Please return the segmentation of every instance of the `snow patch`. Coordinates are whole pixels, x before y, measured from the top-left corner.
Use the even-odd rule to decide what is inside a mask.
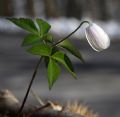
[[[77,28],[81,21],[74,18],[70,18],[70,19],[62,17],[61,18],[53,19],[49,19],[48,22],[52,25],[51,32],[59,36],[65,36],[72,32],[73,31]],[[96,21],[94,22],[101,26],[104,30],[106,32],[107,32],[111,39],[120,39],[119,36],[120,38],[120,23],[117,22],[113,20],[105,22],[100,21]],[[4,18],[0,18],[0,32],[9,33],[16,33],[23,32],[23,30],[22,30],[13,24],[9,22],[9,21]],[[78,39],[82,39],[85,35],[84,32],[85,34],[84,28],[85,30],[85,25],[84,25],[72,36]]]

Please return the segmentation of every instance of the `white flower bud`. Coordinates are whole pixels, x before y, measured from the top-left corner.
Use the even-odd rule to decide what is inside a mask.
[[[99,51],[103,51],[101,50],[108,48],[110,44],[110,40],[108,36],[101,27],[100,27],[94,23],[90,23],[88,27],[86,28],[85,33],[86,37],[88,41],[88,42],[93,49],[99,52]]]

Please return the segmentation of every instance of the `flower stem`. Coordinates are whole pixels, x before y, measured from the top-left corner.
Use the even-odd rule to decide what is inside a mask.
[[[85,23],[91,24],[90,23],[89,21],[82,21],[80,24],[75,30],[65,37],[54,44],[52,46],[54,47],[68,38],[72,35]]]
[[[21,106],[18,112],[18,116],[16,117],[19,117],[22,113],[24,107],[28,96],[33,82],[35,78],[36,74],[38,70],[38,68],[42,60],[42,57],[41,57],[38,62],[36,66],[31,79],[26,93]]]

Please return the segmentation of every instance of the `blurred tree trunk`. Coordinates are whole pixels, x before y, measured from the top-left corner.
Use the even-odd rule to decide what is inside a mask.
[[[110,17],[110,15],[108,11],[110,10],[109,7],[108,2],[110,2],[109,0],[108,1],[106,0],[95,0],[87,1],[89,0],[84,0],[83,5],[84,10],[83,8],[83,14],[85,14],[85,16],[90,17],[96,19],[104,20],[108,20]],[[113,1],[111,1],[112,5],[113,3]]]
[[[33,0],[27,0],[26,9],[26,11],[29,16],[33,16],[34,18],[35,14],[34,9],[34,4]]]
[[[99,19],[102,20],[107,20],[109,17],[109,13],[108,15],[107,9],[106,0],[99,0],[98,5],[99,3],[99,12],[100,16]]]
[[[10,0],[0,0],[0,16],[12,16],[13,15],[13,11],[12,4],[11,5],[12,1]]]
[[[92,18],[97,19],[99,19],[99,7],[98,0],[92,0],[90,1],[89,2],[89,6],[90,4],[89,11],[90,13]]]
[[[79,0],[68,0],[67,7],[67,12],[66,10],[67,14],[65,14],[69,17],[74,17],[78,18],[78,19],[82,17],[82,7]]]
[[[58,9],[58,5],[56,0],[44,0],[45,10],[46,17],[57,17],[61,14],[60,13]]]
[[[112,19],[117,20],[115,21],[120,21],[120,12],[119,14],[120,8],[120,0],[106,0],[107,9],[108,9],[109,18]]]

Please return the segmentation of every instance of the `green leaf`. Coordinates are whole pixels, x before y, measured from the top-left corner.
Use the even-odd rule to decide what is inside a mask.
[[[40,37],[44,40],[45,40],[46,43],[50,43],[53,44],[53,36],[50,34],[48,33],[43,36]]]
[[[22,46],[26,46],[31,45],[37,42],[42,40],[38,35],[34,34],[28,34],[24,39],[22,45]]]
[[[43,44],[39,44],[37,45],[36,45],[32,47],[27,50],[28,52],[35,55],[46,56],[50,56],[52,51],[52,47],[48,46],[50,45]]]
[[[78,58],[83,62],[84,62],[83,58],[79,51],[74,45],[75,44],[71,44],[73,43],[69,40],[65,40],[59,44],[60,46],[64,48],[76,57]]]
[[[55,47],[52,48],[52,52],[51,55],[52,55],[60,50],[59,49],[56,45]]]
[[[42,36],[46,34],[47,34],[51,27],[52,26],[45,21],[41,19],[38,19],[37,17],[36,21],[39,27],[40,31],[40,35]]]
[[[34,23],[31,19],[25,18],[7,18],[7,19],[15,24],[21,28],[33,33],[39,32],[38,31]]]
[[[52,55],[52,58],[64,65],[64,66],[72,75],[73,76],[76,78],[76,74],[75,73],[71,62],[68,56],[65,54],[59,51],[60,52],[56,52],[56,53]]]
[[[48,65],[48,70],[47,68],[48,76],[48,80],[49,88],[50,90],[57,79],[60,74],[60,69],[57,63],[51,58],[50,59]]]
[[[53,36],[51,34],[47,34],[43,37],[45,41],[46,40],[48,42],[52,43],[53,41]]]

